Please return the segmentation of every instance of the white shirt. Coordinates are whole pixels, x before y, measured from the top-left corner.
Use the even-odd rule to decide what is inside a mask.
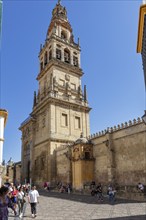
[[[144,186],[142,184],[138,184],[139,189],[142,190],[144,189]]]
[[[10,185],[9,187],[9,191],[12,192],[13,190],[13,189]]]
[[[37,199],[39,196],[39,194],[37,190],[31,190],[28,195],[30,203],[37,203]]]
[[[19,191],[21,192],[18,192],[18,199],[22,200],[24,196],[24,192],[23,191]]]

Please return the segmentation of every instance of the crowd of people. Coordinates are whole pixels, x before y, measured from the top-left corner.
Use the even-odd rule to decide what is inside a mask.
[[[23,218],[25,207],[26,202],[30,203],[32,217],[35,218],[37,215],[37,203],[39,202],[38,197],[39,199],[39,194],[37,190],[35,185],[26,184],[22,185],[21,184],[17,185],[17,186],[12,183],[8,184],[4,184],[0,189],[0,220],[8,220],[8,210],[11,209],[14,215],[15,216],[19,216],[20,219]],[[96,196],[98,202],[103,202],[105,195],[105,193],[103,197],[103,187],[101,183],[96,184],[93,180],[90,185],[91,193],[92,196]],[[62,182],[58,182],[57,184],[57,188],[60,193],[64,193],[65,192],[69,194],[72,190],[71,184],[63,184]],[[111,203],[115,201],[116,191],[115,187],[111,184],[107,187],[107,194],[108,198]],[[144,186],[143,184],[139,182],[137,186],[138,191],[143,192],[144,192]],[[43,187],[46,190],[50,191],[50,182],[44,182]]]
[[[93,180],[90,186],[91,186],[91,195],[93,196],[97,196],[97,200],[103,202],[103,188],[101,184],[102,183],[98,183],[96,186],[96,184]],[[110,202],[116,201],[115,200],[116,191],[114,187],[110,184],[107,188],[107,195],[109,199]]]
[[[93,196],[97,196],[98,201],[101,201],[102,203],[103,199],[103,188],[101,184],[102,183],[99,183],[96,185],[95,181],[92,181],[90,185],[91,191],[91,195]],[[114,202],[116,198],[115,199],[117,191],[115,187],[111,184],[110,183],[108,187],[107,185],[107,194],[109,201],[110,202]],[[144,186],[140,181],[135,188],[137,188],[138,192],[140,192],[144,193]]]
[[[70,183],[66,183],[66,184],[61,182],[60,180],[59,183],[58,181],[56,186],[57,190],[61,193],[65,193],[66,191],[69,195],[71,193],[72,189],[71,184]],[[52,190],[51,189],[50,182],[44,182],[43,188],[48,191]]]
[[[36,191],[36,186],[28,184],[22,185],[20,184],[16,186],[12,183],[8,184],[4,184],[0,189],[0,220],[8,220],[8,214],[9,208],[11,209],[14,215],[15,216],[19,216],[20,219],[23,218],[24,211],[26,202],[27,200],[29,204],[30,202],[32,218],[37,216],[36,206],[37,206],[39,194],[37,190]]]
[[[62,193],[66,192],[66,193],[70,194],[72,190],[72,187],[70,183],[65,184],[64,185],[61,181],[57,183],[57,187],[59,192]]]

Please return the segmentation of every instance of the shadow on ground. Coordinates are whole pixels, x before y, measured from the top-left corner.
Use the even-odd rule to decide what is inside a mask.
[[[103,201],[98,201],[97,197],[95,196],[87,195],[83,194],[79,194],[71,193],[70,194],[66,193],[54,192],[53,191],[49,192],[45,190],[39,190],[40,195],[46,196],[49,197],[53,197],[59,199],[63,199],[73,201],[85,203],[90,204],[108,204],[113,205],[129,203],[146,203],[142,201],[129,200],[125,199],[121,199],[115,198],[117,199],[113,202],[109,202],[108,197],[106,196],[104,196]],[[146,216],[145,215],[145,220],[146,220]]]
[[[103,220],[146,220],[146,215],[139,215],[135,216],[123,217],[114,217],[116,218],[112,217],[114,218],[104,218]],[[94,220],[100,220],[102,219],[91,219]]]

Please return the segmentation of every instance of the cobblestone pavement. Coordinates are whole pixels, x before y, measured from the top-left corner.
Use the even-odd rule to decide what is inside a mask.
[[[36,220],[95,220],[100,219],[123,220],[146,220],[146,202],[141,202],[122,200],[117,199],[112,205],[109,201],[107,197],[105,197],[103,202],[98,202],[97,197],[93,197],[89,195],[69,194],[54,192],[49,192],[41,191],[40,194],[39,204],[37,206],[37,215]],[[26,207],[24,211],[24,215],[23,220],[28,220],[32,219],[31,215],[30,206],[27,202]],[[14,217],[10,209],[9,220],[18,220],[20,217]]]

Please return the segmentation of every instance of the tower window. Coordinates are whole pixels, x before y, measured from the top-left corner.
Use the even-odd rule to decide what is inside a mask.
[[[67,114],[62,113],[62,126],[66,126],[64,127],[68,126],[68,121]]]
[[[70,63],[70,54],[69,50],[65,49],[67,50],[64,50],[64,60],[66,63]]]
[[[57,49],[56,50],[56,58],[60,60],[61,60],[61,50]]]
[[[48,56],[47,52],[45,52],[44,60],[44,64],[46,67],[48,60]]]
[[[43,170],[45,165],[45,160],[43,156],[41,159],[41,170]]]
[[[43,62],[41,62],[40,65],[40,71],[44,70],[43,69]]]
[[[49,53],[49,60],[53,59],[52,58],[52,50],[50,50]]]
[[[85,152],[85,159],[90,159],[90,152]]]
[[[73,56],[73,64],[74,66],[78,66],[78,58],[75,56]]]
[[[77,52],[74,51],[73,54],[77,55]]]
[[[75,116],[75,129],[80,129],[81,128],[80,117]]]
[[[67,35],[65,31],[62,31],[61,34],[61,38],[63,39],[67,39]]]

